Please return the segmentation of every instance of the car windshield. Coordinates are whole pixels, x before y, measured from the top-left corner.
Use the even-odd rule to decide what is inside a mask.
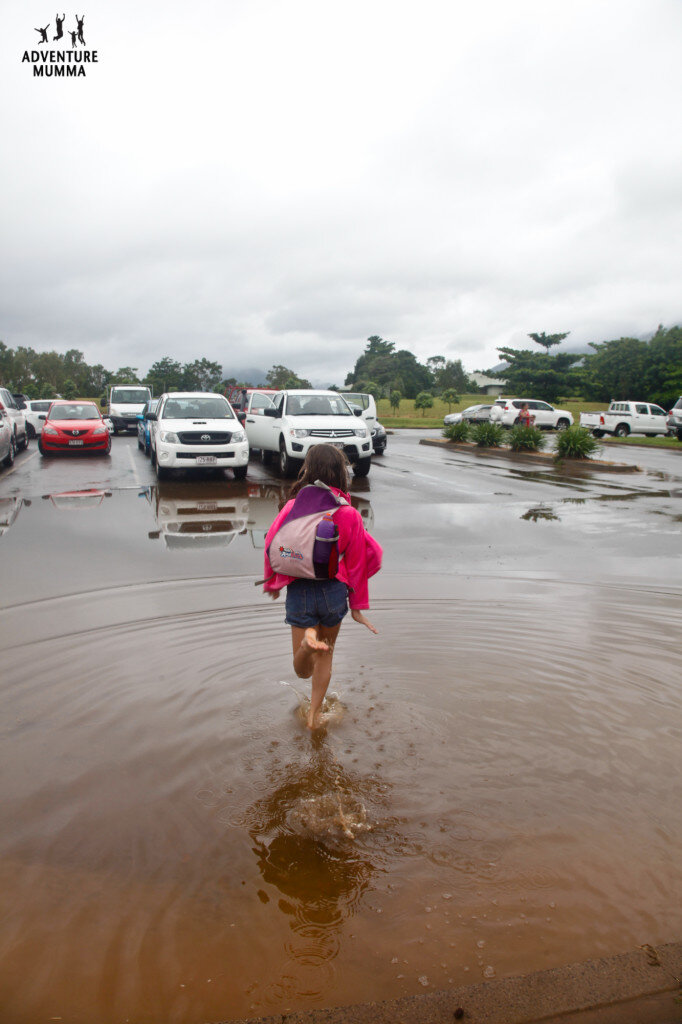
[[[185,419],[192,420],[199,419],[203,420],[210,419],[235,419],[233,411],[227,400],[219,396],[213,397],[172,397],[167,400],[161,416],[165,419]]]
[[[115,403],[132,404],[141,404],[149,401],[149,393],[147,389],[125,388],[113,388],[111,394],[111,402]]]
[[[53,405],[48,418],[53,421],[84,420],[99,420],[100,416],[99,412],[94,404],[86,403],[73,403],[64,405]]]
[[[345,400],[339,396],[319,395],[288,395],[286,411],[288,415],[295,416],[354,416]]]

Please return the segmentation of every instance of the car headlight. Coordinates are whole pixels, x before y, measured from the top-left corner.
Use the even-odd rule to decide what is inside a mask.
[[[310,430],[306,429],[300,429],[290,428],[290,436],[295,437],[306,437],[310,435]]]
[[[233,442],[242,442],[246,440],[246,434],[244,430],[239,430],[232,433],[231,440]]]
[[[44,426],[43,428],[43,432],[50,435],[58,435],[58,430],[55,428],[51,426]]]
[[[176,433],[171,431],[160,431],[159,437],[162,442],[166,443],[175,444],[180,444],[179,439]]]
[[[354,431],[355,436],[362,437],[366,437],[368,432],[366,427],[359,428],[355,428]]]
[[[374,436],[382,436],[386,434],[385,428],[380,424],[377,423],[373,432]]]
[[[101,427],[96,427],[93,431],[93,436],[98,435],[107,434],[108,430],[106,426],[99,426]]]

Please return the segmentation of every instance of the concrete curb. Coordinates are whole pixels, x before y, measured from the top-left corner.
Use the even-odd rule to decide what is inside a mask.
[[[655,948],[647,945],[625,954],[593,960],[516,977],[389,1001],[317,1010],[291,1012],[230,1022],[234,1024],[373,1024],[449,1024],[458,1019],[474,1024],[535,1024],[554,1021],[569,1024],[575,1019],[584,1024],[675,1024],[682,1021],[682,999],[680,985],[682,973],[682,943],[673,943]]]
[[[612,472],[641,472],[640,467],[632,464],[625,464],[589,459],[564,459],[556,460],[553,454],[542,452],[515,452],[508,448],[486,448],[480,447],[471,442],[455,443],[446,439],[424,438],[419,440],[419,444],[454,450],[474,455],[478,457],[504,457],[519,460],[525,459],[563,468],[593,471]]]

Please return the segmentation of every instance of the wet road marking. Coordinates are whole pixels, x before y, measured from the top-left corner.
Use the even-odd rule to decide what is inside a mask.
[[[127,447],[126,450],[130,463],[133,475],[137,486],[142,486],[142,481],[139,475],[137,465],[134,458],[133,454],[133,450],[131,447]]]
[[[11,475],[28,461],[36,457],[39,453],[38,449],[29,454],[18,463],[15,461],[12,466],[7,469],[3,474],[3,479]]]

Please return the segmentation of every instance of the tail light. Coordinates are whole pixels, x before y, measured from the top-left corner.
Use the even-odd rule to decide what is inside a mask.
[[[603,415],[600,415],[600,425],[605,425],[605,419]]]

